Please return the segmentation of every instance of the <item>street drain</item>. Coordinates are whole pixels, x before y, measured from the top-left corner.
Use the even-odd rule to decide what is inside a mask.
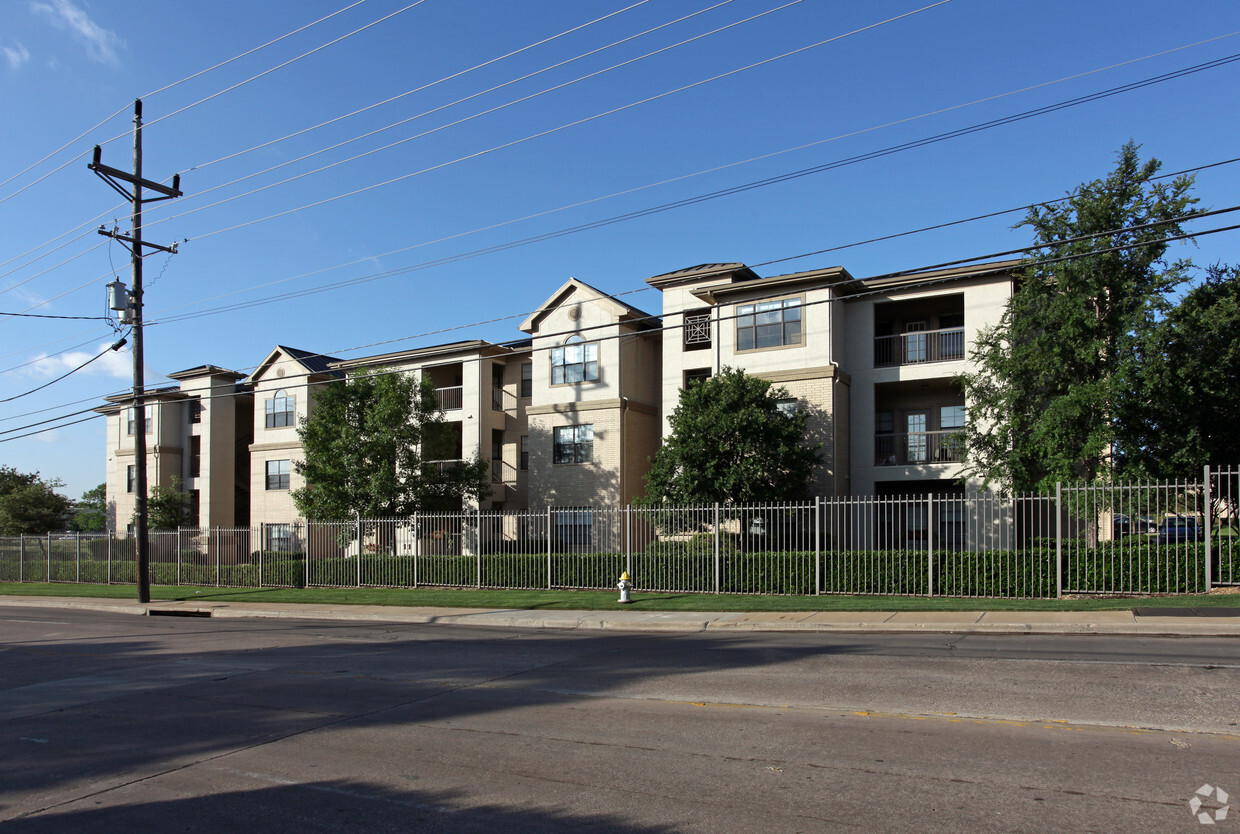
[[[197,617],[208,618],[212,616],[212,612],[208,610],[178,609],[153,609],[147,609],[147,616],[154,616],[189,617]]]

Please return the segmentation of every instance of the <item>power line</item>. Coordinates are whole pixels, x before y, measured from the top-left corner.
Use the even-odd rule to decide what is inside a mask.
[[[240,59],[331,18],[366,1],[358,0],[350,5],[286,34],[234,57],[160,88],[140,98],[145,98],[167,90]],[[0,183],[0,188],[52,158],[78,142],[105,124],[128,110],[126,105],[76,137]],[[63,169],[86,154],[79,154],[57,168],[19,190],[0,199],[0,203],[4,202]],[[98,144],[105,144],[121,137],[117,136]]]
[[[522,221],[615,197],[701,175],[714,172],[787,153],[815,146],[843,138],[877,130],[883,128],[916,120],[962,108],[1031,90],[1060,83],[1122,66],[1147,60],[1156,57],[1180,51],[1217,40],[1232,37],[1239,33],[1233,32],[1224,35],[1152,54],[1070,76],[988,97],[899,120],[882,125],[878,125],[838,136],[813,142],[731,163],[646,185],[587,200],[519,218],[444,237],[438,240],[399,249],[383,254],[390,255],[405,251],[432,243],[436,243]],[[368,260],[372,257],[383,257],[379,256],[368,256],[355,261],[294,277],[300,278],[337,268],[341,268]],[[89,285],[92,281],[65,292],[56,298],[62,297]],[[47,274],[50,270],[46,270],[35,277]],[[58,268],[61,264],[52,269]]]
[[[359,194],[501,150],[624,111],[801,53],[908,17],[948,3],[953,0],[939,0],[930,5],[899,15],[760,61],[652,96],[576,120],[449,161],[358,189],[267,216],[195,236],[188,240],[198,240],[277,218]]]
[[[46,388],[64,379],[89,365],[103,356],[110,352],[119,350],[126,343],[126,338],[122,338],[108,348],[69,371],[54,379],[40,386],[17,395],[8,398],[0,399],[0,403],[7,403],[30,395]]]
[[[805,0],[792,0],[782,5],[668,46],[556,85],[393,142],[228,198],[163,218],[159,222],[175,219],[314,175],[494,113],[677,48],[800,3]],[[734,0],[726,1],[593,50],[422,112],[418,114],[303,155],[202,191],[200,196],[288,166],[406,124],[512,85],[704,13]],[[417,89],[421,90],[433,85],[429,84]]]

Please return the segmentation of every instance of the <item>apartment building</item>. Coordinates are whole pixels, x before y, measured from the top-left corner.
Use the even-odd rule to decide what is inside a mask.
[[[1012,289],[1013,261],[952,270],[857,279],[840,266],[764,278],[742,263],[703,264],[646,279],[661,294],[662,312],[654,316],[574,278],[564,283],[518,327],[525,336],[508,343],[463,341],[347,360],[278,345],[248,377],[210,365],[170,375],[180,385],[147,392],[153,442],[148,464],[151,484],[171,485],[174,474],[196,495],[200,525],[253,524],[284,525],[298,517],[290,493],[301,485],[295,464],[302,456],[295,426],[313,410],[316,391],[363,369],[393,370],[431,380],[444,418],[422,454],[428,465],[483,457],[491,460],[492,495],[478,510],[581,508],[628,503],[645,491],[644,475],[684,387],[733,366],[786,389],[788,407],[807,412],[809,437],[823,455],[811,488],[816,495],[911,495],[963,492],[958,436],[966,406],[958,380],[979,330],[999,322]],[[132,440],[125,396],[96,409],[108,415],[108,488],[116,522],[123,526],[132,515]]]
[[[213,365],[203,365],[168,375],[180,384],[147,390],[144,400],[147,452],[146,469],[148,488],[180,486],[191,495],[191,513],[200,526],[227,527],[249,524],[249,480],[253,398],[243,374]],[[137,422],[132,395],[109,396],[107,404],[94,410],[107,416],[106,492],[108,528],[124,530],[131,525],[136,506],[135,493],[137,462],[135,453]]]

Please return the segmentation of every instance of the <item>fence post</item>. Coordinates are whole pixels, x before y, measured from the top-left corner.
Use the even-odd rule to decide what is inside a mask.
[[[549,504],[546,509],[546,530],[547,552],[547,589],[552,589],[552,511]]]
[[[220,529],[217,527],[212,530],[212,534],[215,538],[215,586],[219,587],[221,579],[221,545]]]
[[[821,570],[822,564],[821,541],[822,511],[821,496],[815,496],[814,523],[814,543],[815,565],[815,595],[821,595],[822,591]]]
[[[51,573],[51,561],[52,535],[50,531],[46,535],[46,555],[45,559],[46,563],[46,568],[45,581],[50,584],[52,580]]]
[[[1062,482],[1057,481],[1055,503],[1056,518],[1055,537],[1056,583],[1056,599],[1063,599],[1063,571],[1062,548],[1063,539],[1062,532],[1062,522],[1063,518],[1062,505]]]
[[[24,582],[24,534],[19,534],[19,583]]]
[[[178,525],[176,533],[177,561],[177,584],[179,587],[182,583],[182,556],[183,550],[182,531],[182,527]]]
[[[927,575],[928,583],[927,590],[930,597],[934,597],[934,563],[935,531],[936,523],[934,497],[933,493],[928,493],[927,498],[926,512],[927,546]]]
[[[266,540],[265,533],[266,522],[260,522],[258,529],[258,586],[261,588],[263,584],[263,564]]]
[[[632,506],[629,504],[625,506],[626,527],[625,540],[626,538],[625,551],[625,571],[632,577],[633,524],[632,513]]]
[[[482,583],[482,512],[480,504],[475,514],[475,531],[476,535],[474,544],[476,553],[476,587],[481,589]]]
[[[356,567],[356,586],[360,588],[362,583],[362,560],[364,550],[362,524],[360,517],[360,512],[355,510],[355,531],[358,548],[358,553]]]
[[[107,559],[107,584],[111,585],[112,551],[112,547],[115,536],[115,530],[106,530],[107,536],[108,536],[107,541],[106,553]]]
[[[80,584],[81,580],[80,573],[81,551],[81,533],[79,530],[75,535],[76,556],[75,557],[75,583]]]
[[[720,593],[721,587],[721,578],[720,537],[721,533],[720,526],[720,505],[715,501],[714,509],[714,593]]]
[[[414,535],[413,548],[413,571],[412,584],[414,588],[418,587],[419,581],[419,563],[421,552],[421,539],[422,533],[419,515],[416,511],[413,516],[413,531]]]
[[[1210,466],[1206,464],[1203,472],[1204,484],[1204,495],[1203,520],[1205,529],[1204,536],[1204,561],[1205,581],[1204,586],[1207,593],[1211,591],[1213,570],[1211,527],[1212,526],[1211,509],[1212,494]]]

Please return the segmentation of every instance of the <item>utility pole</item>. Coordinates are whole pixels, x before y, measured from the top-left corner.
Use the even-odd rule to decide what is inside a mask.
[[[93,161],[87,166],[132,203],[132,226],[130,235],[124,235],[115,230],[99,229],[99,233],[122,242],[131,251],[133,288],[129,295],[128,308],[131,312],[133,343],[133,385],[132,404],[135,428],[136,568],[139,603],[150,603],[147,454],[144,368],[142,264],[146,249],[176,254],[176,246],[166,247],[142,241],[142,205],[146,203],[183,196],[179,186],[179,174],[174,176],[171,187],[142,178],[142,101],[135,100],[134,126],[133,172],[129,173],[101,164],[101,146],[94,147]],[[161,196],[143,198],[144,188]],[[127,189],[120,183],[127,183],[132,190]]]

